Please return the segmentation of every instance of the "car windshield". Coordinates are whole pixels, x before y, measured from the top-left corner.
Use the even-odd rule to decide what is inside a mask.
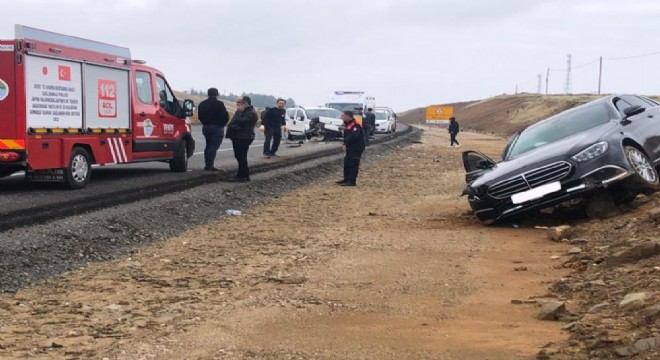
[[[388,113],[385,111],[377,111],[375,112],[376,120],[388,120]]]
[[[589,106],[577,108],[573,111],[571,111],[557,115],[522,131],[518,136],[514,137],[507,148],[506,159],[510,159],[537,148],[606,123],[610,121],[610,114],[605,103],[602,102]]]
[[[361,103],[330,103],[326,105],[329,106],[327,107],[333,108],[341,112],[346,111],[353,111],[361,113],[363,108]]]
[[[339,119],[341,118],[341,112],[335,109],[306,109],[307,117],[310,119],[317,117],[326,117],[330,118]]]

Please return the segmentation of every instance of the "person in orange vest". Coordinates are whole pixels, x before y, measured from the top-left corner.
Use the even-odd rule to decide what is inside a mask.
[[[341,117],[344,123],[344,132],[343,136],[344,140],[343,147],[345,151],[344,164],[344,178],[336,183],[341,186],[356,186],[356,181],[359,171],[359,167],[362,154],[365,149],[364,130],[361,125],[356,122],[352,111],[344,111]]]

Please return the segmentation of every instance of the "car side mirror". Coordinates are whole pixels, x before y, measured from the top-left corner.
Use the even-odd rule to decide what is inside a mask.
[[[299,116],[298,119],[300,121],[304,121],[304,116]]]
[[[635,105],[627,108],[623,111],[625,115],[624,120],[629,120],[627,119],[631,117],[639,114],[644,112],[646,109],[643,107],[639,105]]]
[[[189,117],[193,116],[194,108],[194,103],[192,100],[188,99],[187,98],[184,102],[183,106],[186,118],[187,117]]]

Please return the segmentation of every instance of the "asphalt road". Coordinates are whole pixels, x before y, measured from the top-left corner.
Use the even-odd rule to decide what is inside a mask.
[[[192,179],[210,173],[203,170],[204,165],[203,152],[205,143],[201,130],[201,126],[193,126],[193,133],[196,143],[195,155],[189,159],[188,172],[184,173],[171,173],[167,163],[155,162],[93,167],[91,181],[85,189],[71,191],[63,190],[61,185],[56,183],[37,183],[25,182],[22,175],[11,176],[0,180],[0,216],[17,211],[27,211],[45,206],[52,206],[61,203],[69,204],[77,199],[85,199],[91,196],[100,196],[104,194],[110,196],[118,191],[156,187],[172,181]],[[257,136],[248,154],[249,163],[251,167],[263,164],[292,161],[299,157],[341,146],[339,142],[308,142],[301,145],[297,143],[289,144],[283,139],[277,158],[263,158],[262,151],[264,140],[263,134],[257,132]],[[233,174],[237,167],[230,140],[224,139],[215,162],[216,166],[222,170],[218,175],[218,181],[222,181],[228,174]],[[404,130],[408,125],[398,124],[398,131]],[[389,135],[377,135],[377,137],[384,137]]]

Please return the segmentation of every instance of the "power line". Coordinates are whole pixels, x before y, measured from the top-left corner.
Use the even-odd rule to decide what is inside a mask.
[[[569,74],[568,72],[574,70],[583,68],[594,64],[599,63],[599,72],[598,89],[598,93],[600,93],[601,82],[602,74],[602,69],[603,61],[617,61],[660,55],[660,51],[653,52],[642,54],[620,57],[603,58],[602,56],[598,58],[582,64],[577,66],[572,66],[564,68],[556,68],[558,69],[547,68],[546,76],[545,93],[548,94],[549,78],[550,72],[567,72],[567,76],[565,85],[570,86]],[[537,78],[537,76],[528,79],[523,82],[516,83],[516,94],[517,92],[518,84],[525,84]]]
[[[658,52],[654,52],[645,54],[629,56],[623,57],[609,58],[605,58],[602,60],[612,60],[614,61],[619,60],[623,60],[637,58],[646,57],[660,54],[660,51],[656,51]]]

